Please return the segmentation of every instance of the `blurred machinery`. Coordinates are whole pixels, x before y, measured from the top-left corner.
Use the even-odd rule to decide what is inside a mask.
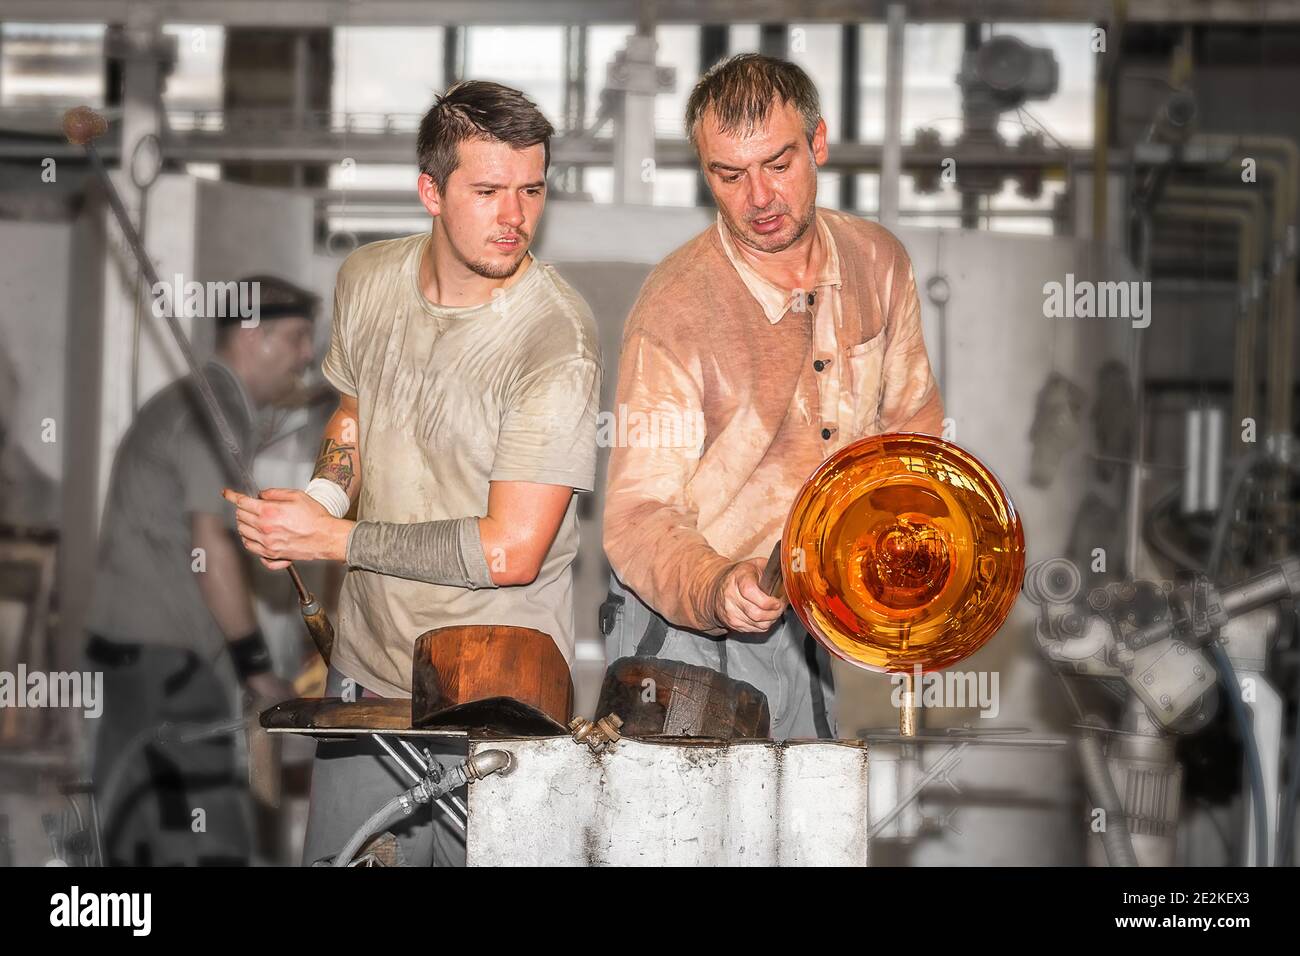
[[[1169,349],[1169,335],[1135,349],[1138,439],[1130,454],[1128,581],[1090,590],[1086,602],[1063,597],[1073,576],[1062,564],[1039,565],[1025,591],[1041,601],[1038,642],[1051,661],[1064,671],[1098,677],[1127,701],[1122,715],[1084,747],[1099,752],[1103,741],[1141,862],[1173,862],[1174,826],[1241,802],[1240,842],[1226,841],[1233,862],[1294,865],[1293,832],[1300,772],[1300,724],[1286,726],[1296,700],[1297,591],[1296,464],[1294,449],[1296,202],[1300,189],[1300,154],[1294,140],[1279,136],[1209,134],[1198,129],[1202,114],[1192,62],[1193,34],[1185,29],[1172,53],[1162,92],[1130,158],[1127,242],[1133,262],[1171,300],[1229,289],[1216,341],[1225,344],[1226,388],[1219,387],[1208,369],[1186,378],[1169,377],[1153,349]],[[1148,461],[1156,414],[1172,415],[1181,433],[1181,460],[1176,466]],[[1102,780],[1096,752],[1082,755],[1090,786]],[[1123,841],[1113,835],[1104,843],[1112,864]],[[1179,807],[1180,785],[1196,802]],[[1139,531],[1151,559],[1138,555]],[[1134,578],[1173,577],[1160,585]],[[1143,488],[1164,489],[1144,501]]]
[[[1300,559],[1291,558],[1239,584],[1218,590],[1205,575],[1187,575],[1177,586],[1143,581],[1110,584],[1083,594],[1079,569],[1066,559],[1052,559],[1033,566],[1026,576],[1025,595],[1040,608],[1035,634],[1042,653],[1063,678],[1079,716],[1081,766],[1091,802],[1090,824],[1110,865],[1169,865],[1174,864],[1183,772],[1176,758],[1175,735],[1196,733],[1209,727],[1222,697],[1232,712],[1246,749],[1246,789],[1253,809],[1246,817],[1246,862],[1264,865],[1286,853],[1290,827],[1279,826],[1280,815],[1292,812],[1286,804],[1279,806],[1278,782],[1283,738],[1279,695],[1265,677],[1261,651],[1276,627],[1275,605],[1300,598]],[[1111,721],[1085,710],[1068,682],[1071,676],[1099,680],[1117,701]]]
[[[962,95],[963,130],[952,148],[957,155],[1001,155],[1006,162],[1001,165],[956,161],[956,183],[965,208],[978,207],[979,199],[998,193],[1008,175],[1017,180],[1020,195],[1034,199],[1042,193],[1042,165],[1047,153],[1042,133],[1027,128],[1015,144],[1009,143],[998,128],[1005,113],[1019,110],[1027,101],[1047,99],[1057,91],[1059,80],[1058,64],[1051,49],[1033,47],[1009,34],[997,34],[978,44],[968,44],[957,79]],[[914,175],[917,192],[930,193],[938,191],[943,167],[917,171]],[[930,128],[916,131],[917,147],[937,153],[943,149],[939,132]],[[1024,166],[1015,161],[1024,158]]]

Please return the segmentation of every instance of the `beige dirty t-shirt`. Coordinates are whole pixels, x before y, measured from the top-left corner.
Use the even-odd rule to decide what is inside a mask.
[[[368,244],[347,257],[337,277],[333,329],[323,372],[332,384],[359,400],[361,482],[357,519],[407,523],[486,515],[490,481],[524,481],[593,489],[601,370],[593,317],[584,300],[549,266],[534,260],[520,279],[485,305],[467,308],[437,307],[426,300],[417,284],[419,263],[429,233]],[[410,696],[413,645],[420,633],[445,625],[503,624],[535,628],[550,635],[571,665],[575,644],[571,568],[579,546],[575,495],[537,578],[529,585],[474,590],[424,583],[351,567],[346,575],[340,599],[334,666],[364,687],[385,696]]]

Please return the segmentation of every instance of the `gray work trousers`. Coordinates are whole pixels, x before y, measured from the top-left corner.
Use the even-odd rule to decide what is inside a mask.
[[[116,642],[93,637],[87,651],[87,669],[102,670],[104,706],[95,746],[93,777],[103,802],[100,807],[106,862],[110,865],[158,866],[247,865],[251,860],[253,837],[252,807],[234,736],[224,733],[183,741],[159,735],[166,728],[216,726],[238,716],[231,694],[213,668],[194,652],[181,648]]]
[[[649,607],[611,573],[610,594],[601,610],[601,628],[606,637],[607,664],[629,656],[647,656],[707,667],[735,679],[747,682],[766,694],[771,714],[771,735],[773,739],[837,737],[830,654],[810,636],[791,609],[767,632],[752,634],[732,632],[720,638],[673,626]]]
[[[309,809],[302,863],[308,867],[321,860],[334,857],[357,828],[386,802],[412,786],[413,782],[370,738],[319,741],[313,765]],[[419,805],[413,814],[389,827],[399,846],[406,866],[464,866],[466,849],[464,834],[435,803]],[[467,750],[464,740],[421,737],[410,740],[420,750],[429,749],[444,771],[466,760]],[[325,696],[342,696],[344,677],[331,667]],[[414,762],[393,737],[387,738],[413,768]],[[356,697],[375,696],[356,686]],[[452,792],[464,802],[466,787]]]

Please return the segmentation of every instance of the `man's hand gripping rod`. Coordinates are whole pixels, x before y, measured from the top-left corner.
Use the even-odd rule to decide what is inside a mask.
[[[778,540],[772,551],[760,576],[760,588],[770,596],[782,599],[788,598],[784,584],[782,565],[782,542]],[[905,737],[917,736],[916,711],[916,683],[914,674],[906,671],[904,678],[902,701],[900,708],[900,736]]]
[[[103,186],[115,218],[152,290],[161,282],[94,144],[94,140],[106,131],[107,124],[103,116],[83,105],[66,111],[63,121],[63,130],[69,143],[83,147],[95,172]],[[165,315],[168,326],[193,376],[212,423],[233,460],[249,495],[257,496],[259,491],[237,441],[204,373],[198,364],[186,336],[172,308]],[[306,587],[295,567],[291,563],[287,569],[297,593],[304,622],[326,665],[330,662],[334,638],[333,628],[322,606]]]

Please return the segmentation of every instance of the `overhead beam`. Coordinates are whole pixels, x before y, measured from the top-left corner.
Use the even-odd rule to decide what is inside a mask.
[[[415,132],[381,134],[285,132],[278,134],[244,134],[227,131],[170,131],[163,136],[163,153],[168,161],[202,163],[246,162],[267,163],[332,163],[345,154],[360,164],[408,164],[414,162],[416,139]],[[1013,171],[1026,168],[1063,171],[1069,163],[1087,162],[1092,153],[1085,149],[1068,151],[1049,147],[1041,153],[1021,155],[1015,151],[947,145],[935,150],[903,146],[901,160],[902,169],[937,169],[945,158],[956,157],[961,164]],[[552,163],[609,166],[615,160],[612,140],[559,136],[552,140]],[[80,152],[65,142],[43,137],[7,139],[0,133],[0,159],[75,158]],[[832,143],[826,168],[832,170],[873,170],[882,167],[883,146],[870,143]],[[656,139],[654,153],[658,168],[694,168],[698,161],[690,144],[684,139]],[[99,153],[111,162],[120,156],[115,129],[100,142]],[[1116,163],[1127,162],[1127,156],[1118,156]]]
[[[643,9],[640,0],[389,0],[0,0],[0,18],[7,22],[125,22],[143,15],[158,22],[293,27],[503,24],[521,25],[637,22]],[[811,22],[884,22],[889,0],[655,0],[654,13],[656,23]],[[1300,23],[1300,5],[1292,0],[1128,0],[1128,22],[1207,23]],[[1110,0],[980,0],[977,13],[984,22],[1102,22],[1109,18]],[[965,22],[972,14],[970,0],[911,0],[908,5],[908,22]]]

